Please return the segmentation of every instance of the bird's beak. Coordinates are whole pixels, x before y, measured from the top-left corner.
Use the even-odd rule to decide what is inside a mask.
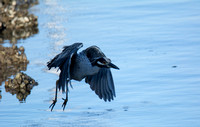
[[[116,65],[113,64],[113,63],[109,63],[108,66],[108,67],[116,69],[120,70],[119,69]]]

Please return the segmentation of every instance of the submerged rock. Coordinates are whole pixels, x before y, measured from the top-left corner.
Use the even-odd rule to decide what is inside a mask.
[[[31,89],[35,86],[39,84],[33,79],[29,76],[24,73],[20,72],[18,73],[17,73],[15,77],[13,79],[9,79],[5,82],[5,86],[6,92],[10,92],[13,95],[17,94],[16,95],[17,99],[21,102],[24,102],[25,101],[27,96],[31,93]]]

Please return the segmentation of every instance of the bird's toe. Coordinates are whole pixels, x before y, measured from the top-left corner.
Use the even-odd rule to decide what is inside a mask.
[[[57,101],[58,100],[53,100],[53,103],[48,107],[51,108],[51,112],[52,111]]]
[[[63,112],[65,108],[68,101],[68,99],[61,98],[64,100],[64,101],[62,105],[63,109]]]

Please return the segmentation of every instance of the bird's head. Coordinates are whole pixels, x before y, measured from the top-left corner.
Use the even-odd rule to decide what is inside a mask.
[[[102,67],[109,68],[119,69],[117,66],[110,62],[112,61],[108,58],[104,57],[100,57],[96,59],[92,62],[92,65],[95,65],[102,68]]]

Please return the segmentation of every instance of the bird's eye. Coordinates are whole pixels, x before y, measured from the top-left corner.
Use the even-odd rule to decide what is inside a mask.
[[[103,62],[97,61],[97,64],[101,65],[105,65],[106,64],[104,60]]]

